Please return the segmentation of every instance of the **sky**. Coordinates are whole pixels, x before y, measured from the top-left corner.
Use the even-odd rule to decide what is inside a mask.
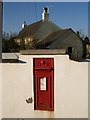
[[[4,2],[3,7],[3,31],[8,32],[16,32],[18,33],[21,29],[21,25],[25,20],[28,25],[37,21],[41,20],[42,8],[48,6],[49,8],[49,19],[57,25],[63,29],[70,28],[71,28],[75,31],[81,31],[82,33],[83,34],[88,36],[88,2]]]

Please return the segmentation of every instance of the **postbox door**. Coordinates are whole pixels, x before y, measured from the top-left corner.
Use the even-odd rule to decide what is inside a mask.
[[[42,68],[42,65],[41,68],[39,68],[35,69],[34,73],[35,71],[34,77],[35,75],[34,80],[34,93],[35,101],[34,99],[35,107],[34,105],[35,109],[36,110],[54,110],[54,81],[53,77],[54,69],[52,69],[53,67],[54,66],[50,67],[52,66],[48,67],[50,66],[46,67],[46,66]],[[45,60],[47,61],[46,58]]]

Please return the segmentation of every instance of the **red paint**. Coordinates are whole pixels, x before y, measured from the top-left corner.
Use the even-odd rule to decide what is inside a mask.
[[[33,68],[34,72],[33,70],[34,74],[34,109],[37,110],[46,110],[53,111],[54,109],[54,59],[52,58],[34,58],[33,60],[34,70]],[[41,84],[40,79],[41,79],[44,78],[44,81],[41,86],[40,84]],[[46,83],[46,88],[45,86]],[[41,90],[40,88],[41,87]]]

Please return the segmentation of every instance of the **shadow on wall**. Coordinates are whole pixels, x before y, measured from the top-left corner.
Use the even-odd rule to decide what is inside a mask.
[[[26,62],[21,60],[11,59],[2,59],[2,63],[17,63],[24,64],[28,62]]]
[[[69,59],[77,62],[90,62],[90,59],[77,58],[69,56]]]

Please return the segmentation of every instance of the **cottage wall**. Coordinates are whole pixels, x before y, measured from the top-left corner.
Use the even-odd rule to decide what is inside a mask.
[[[81,58],[85,57],[85,52],[86,54],[85,48],[83,42],[75,33],[70,30],[68,30],[68,32],[64,35],[61,37],[57,38],[57,40],[56,40],[51,44],[50,44],[49,48],[52,49],[57,49],[55,48],[60,49],[64,49],[68,50],[69,47],[72,47],[72,56],[76,58]]]
[[[90,44],[88,44],[86,45],[87,51],[90,55]]]
[[[3,84],[2,88],[3,92],[2,100],[3,98],[2,109],[2,117],[5,118],[45,118],[49,117],[56,118],[88,118],[88,63],[86,62],[77,62],[69,60],[69,57],[66,55],[38,55],[40,56],[34,55],[20,55],[20,58],[18,58],[24,62],[22,63],[3,63],[2,66],[2,79]],[[38,57],[49,57],[54,58],[54,110],[53,112],[45,111],[38,111],[34,110],[34,101],[30,104],[26,103],[26,99],[32,97],[33,99],[34,100],[33,87],[33,58],[37,58]]]

